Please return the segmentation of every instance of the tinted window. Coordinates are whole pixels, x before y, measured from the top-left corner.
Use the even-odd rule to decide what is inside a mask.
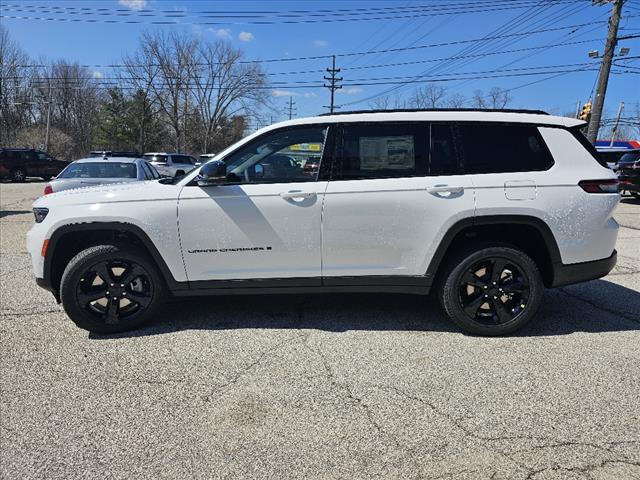
[[[352,125],[345,125],[343,129],[343,143],[336,179],[354,179],[408,177],[426,174],[426,150],[428,131],[426,125],[414,124],[386,123],[366,125],[362,124]]]
[[[431,124],[431,142],[430,151],[429,174],[434,176],[443,175],[452,175],[460,173],[459,168],[459,147],[456,141],[455,129],[454,125],[448,124]]]
[[[224,158],[227,165],[228,178],[231,183],[266,183],[315,181],[318,175],[319,167],[319,160],[322,156],[328,129],[325,125],[311,127],[283,129],[262,136]],[[317,167],[312,169],[304,168],[312,163]]]
[[[153,177],[147,163],[145,162],[140,162],[140,167],[143,173],[143,177],[148,180],[153,179]]]
[[[105,162],[89,162],[85,163],[75,163],[66,168],[57,178],[137,178],[137,169],[135,163]]]
[[[539,171],[549,169],[553,164],[553,160],[536,126],[507,124],[488,124],[460,123],[459,128],[464,155],[464,172],[469,173],[489,173]]]

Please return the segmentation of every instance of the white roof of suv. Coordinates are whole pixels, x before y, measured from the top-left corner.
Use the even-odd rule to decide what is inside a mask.
[[[355,122],[404,121],[483,121],[553,125],[568,127],[573,127],[585,124],[582,120],[572,118],[549,115],[540,111],[514,110],[450,110],[445,109],[441,110],[415,110],[347,112],[330,115],[322,115],[314,117],[303,118],[277,123],[277,127],[320,123]]]

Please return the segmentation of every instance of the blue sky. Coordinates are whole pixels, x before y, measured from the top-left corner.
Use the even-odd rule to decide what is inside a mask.
[[[562,0],[554,5],[544,1],[514,0],[486,11],[468,0],[453,2],[442,0],[362,1],[228,1],[127,0],[71,1],[1,0],[3,24],[31,57],[77,61],[82,64],[103,65],[118,63],[122,55],[135,49],[140,32],[145,29],[176,29],[209,38],[224,39],[245,50],[247,59],[288,59],[300,57],[336,55],[346,86],[336,94],[336,103],[347,109],[365,109],[370,107],[372,97],[395,86],[390,96],[403,95],[406,99],[420,83],[405,85],[365,85],[371,83],[402,81],[408,77],[447,80],[436,84],[447,87],[448,92],[470,97],[475,89],[487,90],[494,86],[511,89],[513,107],[538,108],[557,113],[575,111],[577,101],[585,101],[592,92],[597,72],[580,70],[598,67],[599,61],[587,58],[587,52],[602,49],[610,6],[593,6],[590,0]],[[329,91],[323,88],[288,88],[298,82],[321,83],[324,68],[330,65],[330,58],[271,62],[264,65],[275,85],[271,94],[278,111],[275,120],[284,119],[289,96],[293,95],[298,116],[313,115],[327,110]],[[262,11],[290,13],[295,10],[330,10],[343,9],[343,16],[334,18],[380,18],[375,20],[339,22],[255,24],[242,20],[204,17],[197,12],[210,11],[228,12]],[[605,109],[613,116],[620,100],[630,109],[640,99],[640,77],[637,72],[611,75]],[[640,34],[640,0],[630,0],[624,8],[621,35]],[[45,10],[53,6],[96,9],[112,9],[120,16],[104,15],[62,15]],[[489,41],[421,48],[430,45],[480,39],[497,31],[497,35],[513,35]],[[640,56],[640,39],[628,39],[619,44],[630,49],[629,57]],[[96,23],[10,18],[21,17],[96,19]],[[465,8],[469,13],[437,15],[443,5]],[[407,48],[412,49],[361,55],[343,56],[350,53]],[[141,20],[142,24],[104,23],[105,19]],[[447,63],[441,59],[461,54],[478,56]],[[154,25],[149,22],[159,18],[180,23],[173,25]],[[108,67],[91,67],[98,75],[111,76]],[[181,18],[166,18],[171,10],[185,12]],[[454,80],[460,73],[475,78],[467,81]],[[639,72],[640,60],[625,60]],[[543,33],[523,34],[531,30],[559,29]],[[256,19],[274,21],[271,15],[259,14]],[[552,72],[542,75],[527,75],[537,71]],[[486,78],[507,73],[513,77]],[[486,0],[478,0],[477,5],[487,4]]]

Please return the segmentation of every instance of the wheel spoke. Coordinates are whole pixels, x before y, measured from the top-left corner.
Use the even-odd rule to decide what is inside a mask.
[[[108,303],[105,322],[109,324],[114,324],[119,322],[118,311],[118,306],[119,302],[117,299],[109,298]]]
[[[494,307],[495,312],[498,317],[500,323],[506,323],[512,319],[512,315],[507,309],[504,303],[499,299],[496,300],[492,299],[491,302]]]
[[[87,292],[78,291],[77,296],[79,302],[85,305],[105,297],[106,295],[106,286],[100,287],[92,289]]]
[[[507,284],[502,285],[501,287],[504,293],[521,293],[529,288],[528,284],[520,280],[515,281]]]
[[[508,262],[505,259],[497,258],[491,262],[491,281],[497,283],[499,282],[501,275],[505,268]]]
[[[127,298],[131,301],[137,303],[140,307],[145,308],[151,303],[151,296],[145,293],[140,292],[128,291]]]
[[[488,284],[475,275],[475,273],[471,271],[467,271],[462,278],[462,283],[473,286],[477,288],[482,289]]]
[[[128,284],[137,278],[146,274],[146,273],[140,266],[136,264],[131,264],[126,270],[119,278],[118,281],[123,284]]]
[[[477,312],[482,305],[486,300],[483,295],[479,295],[479,296],[472,300],[467,304],[463,306],[464,311],[470,316],[474,318],[476,317]]]
[[[96,265],[95,269],[96,274],[102,279],[105,284],[109,284],[114,282],[113,274],[111,268],[105,263],[101,263]]]

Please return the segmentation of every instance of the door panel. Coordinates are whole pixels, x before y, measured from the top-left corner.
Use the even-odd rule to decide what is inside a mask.
[[[460,218],[473,216],[475,206],[473,186],[470,179],[453,171],[458,168],[457,157],[452,145],[451,135],[438,144],[439,150],[448,149],[450,163],[438,160],[438,167],[433,176],[429,176],[431,165],[430,124],[406,124],[389,122],[372,125],[350,125],[343,129],[337,174],[338,180],[330,181],[325,195],[322,230],[323,250],[323,276],[329,283],[332,277],[349,276],[424,276],[431,257],[447,228]],[[351,180],[344,178],[349,176],[362,177]],[[378,176],[393,178],[361,178]]]
[[[330,182],[326,192],[323,219],[323,277],[348,276],[385,276],[404,275],[411,276],[424,275],[430,260],[447,228],[460,219],[473,216],[474,210],[474,190],[469,178],[462,176],[448,176]],[[443,184],[451,186],[455,193],[442,191]],[[428,188],[437,187],[437,191],[429,193]]]
[[[189,281],[260,279],[306,279],[304,285],[321,285],[321,224],[323,199],[327,184],[326,180],[318,181],[319,170],[309,171],[303,168],[309,161],[330,167],[330,155],[325,152],[329,129],[325,124],[301,127],[289,127],[267,132],[225,156],[224,160],[227,169],[226,184],[217,186],[187,186],[182,190],[178,206],[178,214],[182,250]],[[291,285],[300,285],[296,280]]]
[[[323,195],[328,182],[289,183],[230,185],[203,187],[193,186],[183,188],[179,201],[178,210],[182,249],[189,281],[243,279],[313,277],[320,286],[321,264],[320,222]]]

